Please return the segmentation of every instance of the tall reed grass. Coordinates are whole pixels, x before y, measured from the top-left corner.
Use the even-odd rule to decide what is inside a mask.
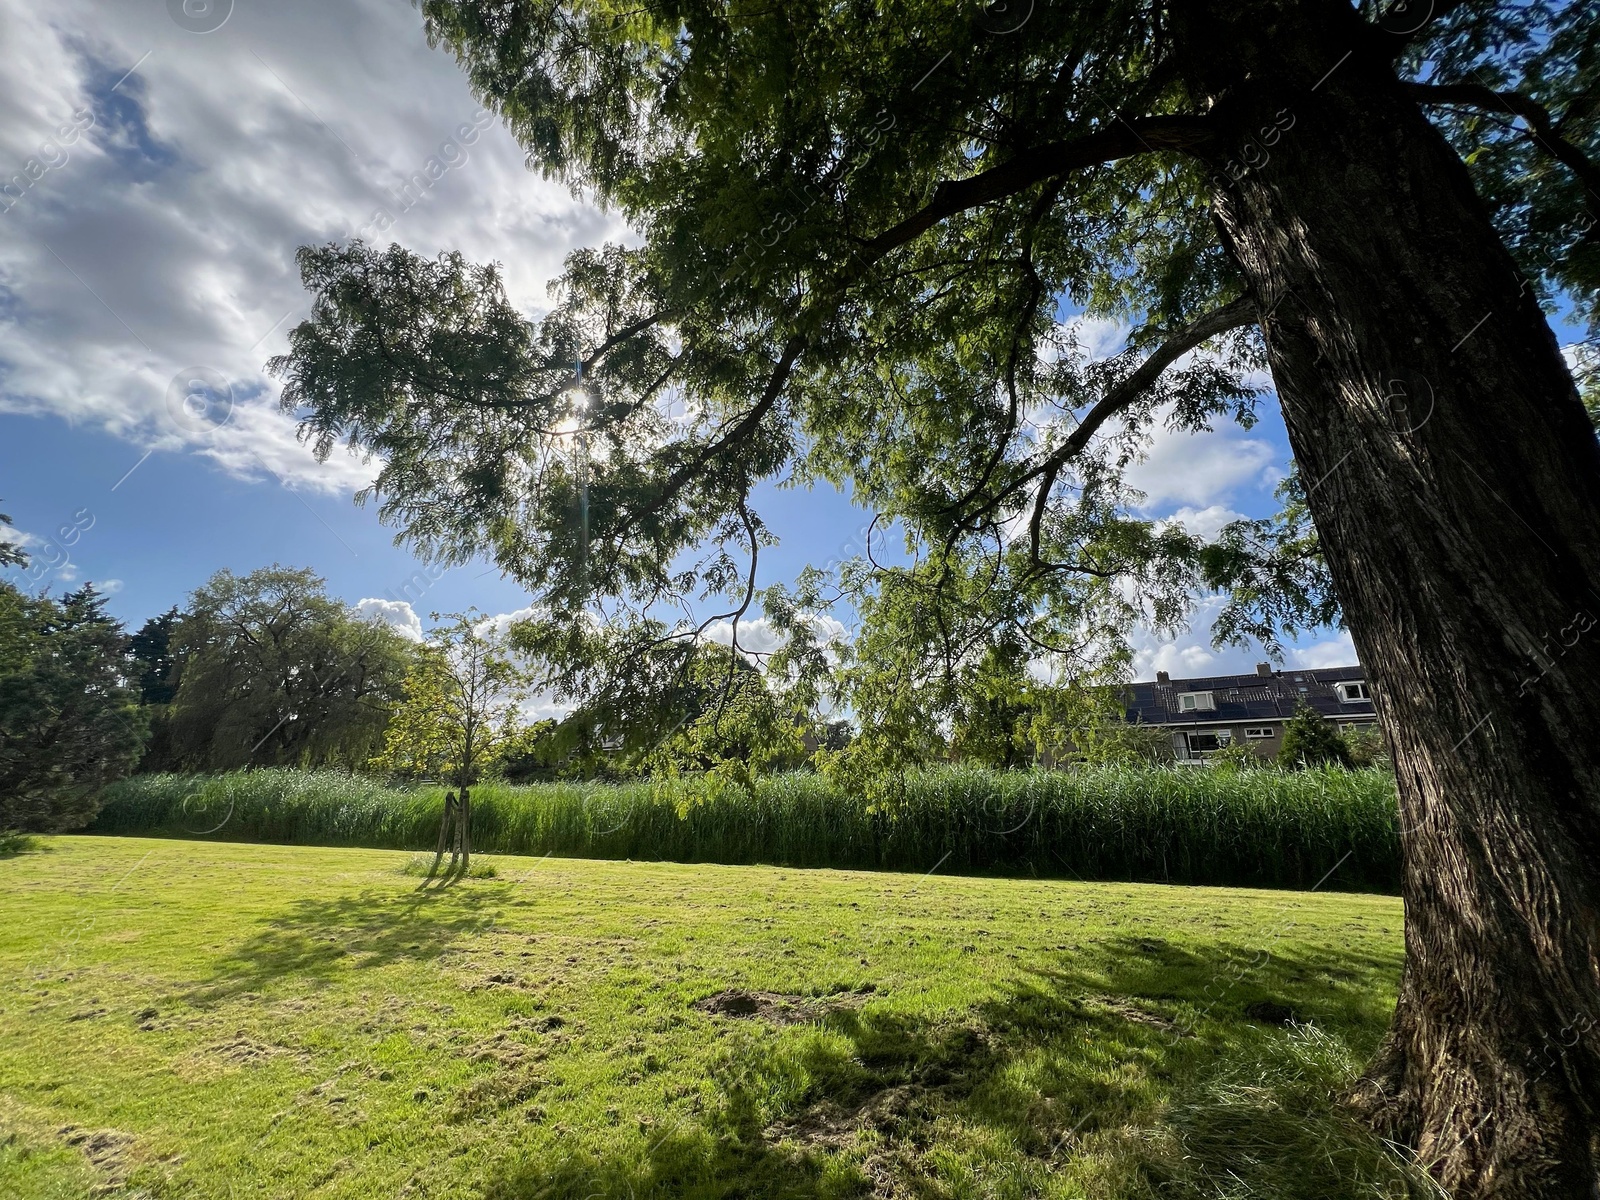
[[[475,846],[488,853],[943,872],[1271,887],[1396,891],[1399,878],[1397,815],[1392,778],[1383,772],[1328,769],[1299,772],[1105,768],[1067,771],[1002,772],[944,767],[908,777],[901,802],[880,810],[808,773],[762,779],[754,793],[734,791],[710,798],[691,792],[693,781],[473,788]],[[137,776],[109,787],[92,832],[421,850],[434,845],[442,809],[443,787],[397,788],[343,774],[266,770],[210,776]]]

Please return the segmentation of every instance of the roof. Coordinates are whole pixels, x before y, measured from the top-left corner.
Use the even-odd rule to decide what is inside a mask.
[[[1302,700],[1324,716],[1332,718],[1375,718],[1375,709],[1370,701],[1344,702],[1333,686],[1338,683],[1365,680],[1364,668],[1357,665],[1310,670],[1292,670],[1263,675],[1256,673],[1128,684],[1127,720],[1150,725],[1207,726],[1234,721],[1287,720]],[[1178,706],[1181,693],[1211,691],[1216,710],[1181,712]]]

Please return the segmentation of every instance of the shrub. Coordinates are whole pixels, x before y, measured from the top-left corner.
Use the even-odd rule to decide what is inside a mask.
[[[707,786],[699,777],[618,784],[556,783],[525,787],[485,784],[473,789],[476,849],[491,853],[897,870],[1308,888],[1338,868],[1327,886],[1394,891],[1400,874],[1394,780],[1384,772],[1317,768],[1293,772],[1114,767],[1021,772],[948,767],[907,775],[891,806],[869,804],[859,793],[834,791],[817,775],[793,773],[759,778],[751,788]],[[268,770],[219,776],[143,776],[107,788],[96,832],[426,850],[436,844],[444,788],[391,789],[359,776]]]
[[[1294,770],[1327,764],[1332,764],[1348,768],[1352,765],[1349,749],[1333,725],[1312,708],[1302,702],[1294,715],[1286,724],[1278,759],[1279,765],[1287,769]]]

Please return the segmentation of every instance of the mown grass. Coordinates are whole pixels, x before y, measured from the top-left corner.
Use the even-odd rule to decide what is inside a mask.
[[[195,1197],[484,1197],[490,1200],[843,1200],[854,1197],[1357,1200],[1428,1195],[1415,1169],[1344,1116],[1335,1099],[1385,1028],[1401,961],[1401,904],[1388,897],[670,864],[497,859],[497,877],[419,892],[402,852],[66,836],[3,864],[7,919],[0,927],[0,1083],[0,1196]],[[698,1003],[731,988],[791,997],[789,1021],[706,1012]],[[1245,1015],[1261,1000],[1293,1010],[1298,1023],[1278,1027]]]
[[[480,787],[473,791],[475,842],[487,853],[920,871],[1068,878],[1249,886],[1396,891],[1400,874],[1393,779],[1382,772],[1332,769],[1300,772],[1149,769],[1014,773],[944,768],[909,777],[902,802],[877,809],[857,795],[834,792],[815,774],[784,775],[761,780],[754,794],[732,791],[708,799],[692,781]],[[373,780],[338,774],[260,771],[219,776],[144,776],[108,788],[103,811],[91,832],[425,850],[436,841],[444,788],[390,789]]]

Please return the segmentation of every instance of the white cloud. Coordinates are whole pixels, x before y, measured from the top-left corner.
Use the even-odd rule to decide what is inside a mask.
[[[739,622],[739,642],[741,649],[757,654],[768,654],[779,649],[786,639],[765,616]],[[822,614],[811,614],[807,619],[817,634],[819,642],[824,646],[847,641],[849,634],[847,627],[835,618]],[[721,620],[708,627],[704,636],[711,642],[723,645],[731,645],[733,629],[731,620]]]
[[[473,627],[474,631],[481,636],[492,630],[502,637],[513,623],[529,619],[543,614],[544,610],[536,606],[529,606],[511,612],[492,615],[476,623]]]
[[[1234,521],[1243,519],[1245,515],[1220,504],[1214,504],[1202,509],[1184,506],[1156,523],[1158,527],[1174,524],[1181,526],[1191,535],[1205,541],[1213,541],[1224,526]]]
[[[1226,503],[1242,489],[1260,487],[1267,483],[1269,470],[1277,465],[1279,452],[1270,442],[1245,435],[1233,425],[1222,425],[1208,433],[1173,432],[1163,427],[1154,428],[1146,459],[1129,467],[1125,477],[1129,485],[1146,494],[1145,507],[1153,511],[1171,503],[1202,508]]]
[[[1221,673],[1216,667],[1218,656],[1209,646],[1197,641],[1174,641],[1135,650],[1134,678],[1143,679],[1153,678],[1158,671],[1166,671],[1174,677],[1199,676]]]
[[[380,622],[389,626],[409,640],[421,643],[423,636],[421,620],[409,602],[382,598],[363,598],[353,608],[364,619]]]
[[[114,595],[123,590],[124,580],[113,578],[103,580],[96,583],[96,589],[103,595]]]
[[[1340,631],[1336,637],[1307,646],[1291,650],[1288,655],[1289,662],[1296,667],[1308,669],[1320,669],[1357,664],[1359,660],[1349,631]]]
[[[347,493],[369,480],[376,467],[339,455],[319,466],[276,406],[277,385],[262,369],[309,307],[293,258],[297,246],[366,234],[429,254],[457,248],[472,260],[502,260],[509,291],[531,316],[548,303],[545,286],[571,248],[627,235],[621,223],[526,169],[523,152],[497,121],[483,121],[463,74],[447,54],[428,48],[415,9],[378,0],[323,6],[238,6],[221,29],[199,36],[169,20],[166,4],[109,5],[83,0],[44,6],[0,0],[10,68],[0,82],[0,184],[20,178],[0,206],[0,411],[55,417],[111,433],[140,448],[201,454],[232,475]],[[183,379],[211,379],[224,402],[198,417],[182,410]],[[419,173],[430,186],[402,190]],[[449,168],[428,176],[430,158]],[[231,394],[231,416],[216,423]]]
[[[1189,629],[1174,638],[1163,638],[1147,630],[1137,630],[1130,639],[1134,653],[1133,679],[1152,680],[1157,671],[1166,671],[1174,678],[1254,673],[1257,664],[1267,660],[1264,650],[1258,646],[1211,646],[1211,630],[1226,600],[1218,594],[1200,598],[1194,606]],[[1286,662],[1289,667],[1316,669],[1356,664],[1359,660],[1348,632],[1340,631],[1337,635],[1305,646],[1286,646]]]
[[[1123,350],[1131,327],[1124,322],[1102,317],[1093,317],[1080,313],[1060,323],[1059,328],[1063,335],[1077,345],[1090,361],[1099,361],[1113,356]]]

